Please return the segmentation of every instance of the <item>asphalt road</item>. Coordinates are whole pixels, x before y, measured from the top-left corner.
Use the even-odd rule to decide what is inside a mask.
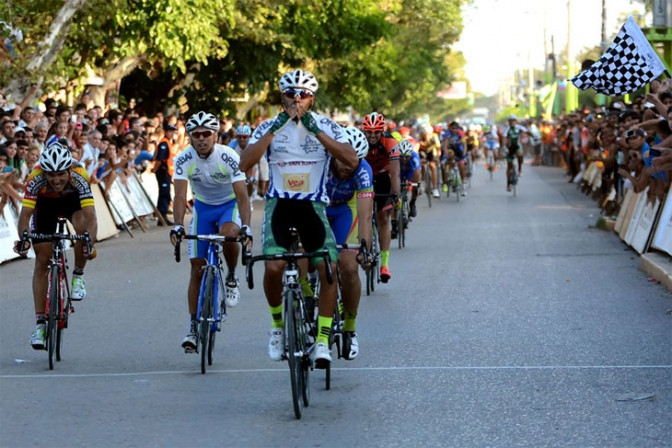
[[[491,182],[483,169],[477,170],[467,199],[459,203],[443,198],[428,209],[424,197],[419,200],[419,217],[412,223],[405,250],[391,252],[392,281],[362,300],[358,322],[361,355],[356,361],[334,361],[331,391],[324,391],[322,371],[312,372],[312,401],[300,421],[294,420],[287,364],[270,362],[266,353],[270,318],[261,286],[263,265],[256,266],[257,287],[252,291],[243,286],[241,300],[218,337],[214,364],[205,376],[199,373],[199,356],[183,354],[180,344],[188,326],[186,299],[188,262],[174,263],[166,229],[155,228],[98,244],[98,257],[86,270],[88,297],[77,306],[66,334],[63,361],[49,372],[46,353],[33,351],[27,343],[34,324],[31,293],[32,261],[22,260],[0,266],[0,447],[52,446],[213,447],[317,446],[324,447],[514,447],[672,447],[672,315],[672,296],[638,269],[638,257],[610,233],[588,228],[598,217],[594,203],[568,184],[558,169],[525,167],[516,199],[507,194],[501,170]],[[258,237],[262,212],[258,201],[253,227]]]

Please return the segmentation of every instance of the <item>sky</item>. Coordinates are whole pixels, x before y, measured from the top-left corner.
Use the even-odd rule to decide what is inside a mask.
[[[459,41],[453,48],[463,52],[467,62],[466,75],[471,82],[472,90],[489,95],[495,94],[502,79],[511,76],[516,68],[528,68],[528,54],[533,67],[544,69],[544,24],[546,24],[547,48],[551,52],[550,37],[554,36],[556,55],[565,48],[567,40],[567,0],[475,0],[464,11],[464,28]],[[575,56],[583,47],[600,45],[601,36],[602,0],[571,0],[571,51]],[[620,28],[619,17],[634,10],[644,11],[642,6],[629,0],[607,0],[607,35],[610,36]]]

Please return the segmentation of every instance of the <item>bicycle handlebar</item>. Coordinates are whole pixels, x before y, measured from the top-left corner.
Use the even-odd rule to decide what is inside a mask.
[[[206,241],[210,243],[221,244],[225,242],[237,242],[244,246],[249,241],[253,241],[252,235],[245,235],[234,237],[214,234],[208,235],[190,235],[186,234],[181,237],[175,246],[174,253],[175,260],[179,263],[181,260],[180,249],[181,239],[190,240]],[[242,263],[245,266],[246,260],[243,252]]]
[[[251,252],[247,251],[244,255],[244,264],[246,267],[246,279],[250,290],[254,289],[253,266],[255,262],[262,261],[276,261],[280,260],[285,261],[295,260],[310,258],[321,258],[325,261],[327,282],[333,285],[333,273],[331,267],[331,259],[328,248],[321,251],[309,252],[285,252],[280,254],[262,255],[252,256]]]
[[[45,234],[28,232],[28,230],[24,230],[21,240],[20,247],[20,252],[24,252],[26,242],[30,239],[39,239],[53,242],[54,241],[68,240],[73,241],[83,241],[86,245],[87,249],[87,253],[91,253],[91,239],[88,229],[82,234],[73,234],[63,233]]]

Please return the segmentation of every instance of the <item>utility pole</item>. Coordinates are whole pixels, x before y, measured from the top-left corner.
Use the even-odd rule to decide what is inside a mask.
[[[571,0],[567,0],[567,46],[566,50],[567,68],[567,84],[565,95],[565,103],[566,113],[572,113],[577,106],[575,103],[576,87],[573,86],[569,80],[574,74],[574,63],[571,51]]]

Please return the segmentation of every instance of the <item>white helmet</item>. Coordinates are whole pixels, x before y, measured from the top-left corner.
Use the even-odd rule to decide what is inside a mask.
[[[363,133],[360,130],[353,126],[349,126],[345,128],[345,133],[347,137],[349,143],[355,150],[359,159],[365,158],[368,152],[369,148],[369,144],[367,139]]]
[[[236,128],[236,135],[241,135],[248,136],[252,134],[251,127],[248,125],[241,125]]]
[[[54,142],[47,147],[40,156],[39,165],[46,172],[55,172],[67,170],[73,165],[73,159],[69,148],[58,142]]]
[[[281,91],[293,88],[306,89],[314,94],[318,89],[318,84],[314,75],[309,72],[305,72],[299,69],[296,70],[283,75],[279,82],[279,87]]]
[[[201,111],[196,114],[192,115],[187,122],[185,127],[187,132],[189,132],[197,128],[202,127],[215,131],[219,131],[219,120],[212,114],[202,111]]]
[[[400,153],[401,157],[410,157],[414,151],[415,149],[413,145],[410,141],[406,140],[402,140],[399,144],[398,146]]]

